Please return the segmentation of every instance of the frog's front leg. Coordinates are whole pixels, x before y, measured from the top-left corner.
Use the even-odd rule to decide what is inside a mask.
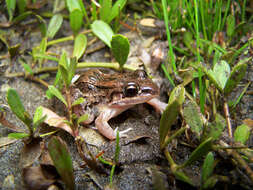
[[[103,106],[100,111],[101,111],[99,115],[95,121],[95,124],[98,130],[102,135],[111,140],[113,140],[116,138],[116,134],[117,130],[113,130],[108,123],[109,120],[114,117],[118,115],[124,111],[128,109],[133,106],[110,107],[104,106]],[[122,137],[127,137],[127,135],[125,135],[125,133],[133,129],[129,128],[129,129],[119,132],[121,138]]]
[[[157,111],[161,114],[162,114],[165,109],[166,108],[168,104],[165,103],[160,101],[159,99],[155,98],[152,99],[147,102],[147,103],[153,106],[156,110]]]

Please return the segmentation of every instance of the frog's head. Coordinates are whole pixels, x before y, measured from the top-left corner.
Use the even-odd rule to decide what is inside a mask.
[[[121,82],[121,92],[113,95],[113,99],[111,103],[112,106],[125,106],[139,104],[146,102],[159,95],[159,89],[155,83],[150,79],[144,70],[137,70],[133,72],[125,74],[125,75],[124,79],[119,79]]]

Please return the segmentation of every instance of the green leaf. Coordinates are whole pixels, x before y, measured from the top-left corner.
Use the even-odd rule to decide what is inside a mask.
[[[118,14],[119,16],[119,13],[124,7],[127,1],[128,0],[117,0],[116,3],[115,2],[111,10],[111,13],[107,20],[107,23],[110,23]]]
[[[59,69],[63,80],[66,86],[68,86],[69,73],[68,70],[68,62],[66,52],[63,52],[60,58],[58,66],[59,66]]]
[[[27,137],[29,137],[29,134],[25,133],[9,133],[8,136],[8,138],[21,139]]]
[[[226,125],[225,119],[219,114],[216,113],[215,120],[216,121],[212,121],[214,122],[208,124],[208,125],[204,131],[203,138],[205,139],[211,137],[215,140],[219,139],[220,135],[221,136],[224,129]]]
[[[28,64],[24,63],[22,65],[26,72],[30,74],[31,75],[33,75],[33,73],[32,69]]]
[[[209,177],[205,182],[204,180],[203,186],[202,184],[203,189],[213,189],[213,188],[218,181],[220,181],[219,176],[214,175],[214,176]]]
[[[124,36],[120,34],[117,34],[112,36],[111,45],[111,49],[114,56],[118,63],[119,63],[121,68],[123,67],[123,66],[126,62],[129,54],[130,46],[128,39]]]
[[[175,175],[176,179],[180,180],[181,181],[185,182],[193,186],[195,185],[191,182],[193,181],[181,171],[176,171],[172,173]]]
[[[247,62],[252,58],[248,58],[241,60],[232,70],[232,71],[225,86],[224,91],[225,96],[230,94],[230,93],[237,85],[243,78],[245,75],[247,68]]]
[[[51,93],[55,96],[67,106],[67,103],[65,99],[61,93],[58,89],[51,85],[49,85],[48,88],[50,92]]]
[[[72,30],[75,33],[73,34],[77,34],[81,27],[83,22],[83,15],[81,9],[73,9],[75,10],[71,11],[70,16],[70,26]]]
[[[169,104],[168,105],[164,111],[161,117],[160,121],[159,134],[160,140],[160,144],[161,148],[163,148],[163,144],[167,135],[170,130],[171,126],[173,125],[176,120],[180,109],[180,105],[179,101],[175,100]]]
[[[76,9],[81,9],[81,7],[78,0],[66,0],[66,4],[69,11],[70,12],[74,11]]]
[[[203,130],[203,124],[202,115],[198,106],[196,103],[197,102],[189,101],[185,104],[183,111],[183,116],[186,122],[190,127],[192,131],[196,133],[197,136],[200,140],[200,135]]]
[[[50,20],[47,31],[47,37],[52,38],[54,38],[55,34],[57,33],[61,26],[63,21],[63,18],[61,14],[57,14],[53,16]]]
[[[83,97],[81,97],[79,98],[72,103],[72,106],[75,106],[83,103],[85,100]]]
[[[6,0],[6,4],[9,17],[9,21],[12,21],[13,17],[13,14],[15,10],[16,4],[16,0]]]
[[[114,34],[111,28],[108,24],[103,21],[99,20],[97,20],[93,22],[91,26],[92,32],[101,40],[109,47],[111,48],[111,43],[112,37]]]
[[[19,96],[15,90],[10,88],[7,92],[7,101],[12,111],[21,121],[25,122],[26,118],[25,120],[25,116],[24,114],[26,111],[21,101]]]
[[[77,61],[75,57],[70,59],[70,63],[68,67],[68,85],[70,85],[73,77],[74,77],[77,65]]]
[[[27,4],[26,0],[19,0],[17,1],[18,5],[19,15],[24,13],[26,8]]]
[[[48,144],[48,148],[50,156],[55,166],[57,171],[61,177],[61,178],[66,185],[67,187],[67,189],[74,190],[75,188],[75,184],[72,162],[69,152],[65,143],[58,137],[55,136],[51,138]]]
[[[234,34],[236,22],[235,20],[235,16],[231,14],[227,16],[227,33],[226,34],[230,37],[232,37],[233,33]]]
[[[200,144],[191,154],[188,160],[186,161],[185,162],[181,167],[185,167],[191,164],[199,159],[203,156],[204,156],[211,150],[212,146],[213,139],[211,137],[209,138]]]
[[[223,60],[215,64],[214,68],[212,70],[208,70],[207,74],[209,78],[222,93],[230,74],[230,67],[228,63],[225,61]]]
[[[245,144],[249,138],[250,134],[250,129],[252,129],[248,126],[244,124],[243,124],[239,126],[238,126],[235,131],[234,134],[234,140],[238,142],[242,142],[240,143]]]
[[[203,164],[202,168],[202,172],[201,177],[202,184],[212,175],[214,167],[214,157],[212,152],[209,152],[206,157]]]
[[[87,39],[85,35],[83,34],[79,34],[75,39],[74,44],[73,57],[75,57],[77,58],[78,61],[83,54],[84,54],[87,44]]]
[[[88,114],[85,114],[80,117],[78,119],[77,123],[79,124],[87,120],[88,118]]]
[[[47,28],[46,21],[39,15],[35,14],[35,16],[37,19],[39,23],[39,26],[41,34],[43,38],[46,37],[47,32]]]
[[[169,103],[169,104],[175,100],[180,101],[178,102],[182,105],[185,99],[185,88],[181,85],[179,85],[175,87],[172,91],[170,95],[168,103]]]
[[[42,115],[43,111],[41,106],[40,106],[36,108],[33,119],[33,124],[39,121],[42,117]]]
[[[119,139],[120,141],[119,132],[117,129],[116,140],[116,145],[115,149],[114,160],[116,164],[119,162],[120,148]]]
[[[112,0],[103,0],[101,5],[100,12],[100,19],[104,21],[105,22],[110,23],[106,21],[108,20],[112,10],[111,11],[112,5]]]

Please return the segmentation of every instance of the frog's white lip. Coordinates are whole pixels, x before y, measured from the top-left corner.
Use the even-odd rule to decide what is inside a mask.
[[[139,104],[144,103],[158,96],[156,95],[147,95],[145,96],[139,96],[135,97],[123,98],[124,99],[114,101],[108,104],[111,107],[116,107],[127,106]]]

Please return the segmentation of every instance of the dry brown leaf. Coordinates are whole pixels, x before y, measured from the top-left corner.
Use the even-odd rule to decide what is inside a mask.
[[[63,129],[64,130],[71,134],[71,135],[75,137],[76,136],[72,130],[70,126],[65,123],[66,119],[65,117],[61,117],[51,110],[47,108],[43,107],[42,108],[42,113],[43,111],[42,115],[45,116],[47,116],[44,122],[50,126]]]

